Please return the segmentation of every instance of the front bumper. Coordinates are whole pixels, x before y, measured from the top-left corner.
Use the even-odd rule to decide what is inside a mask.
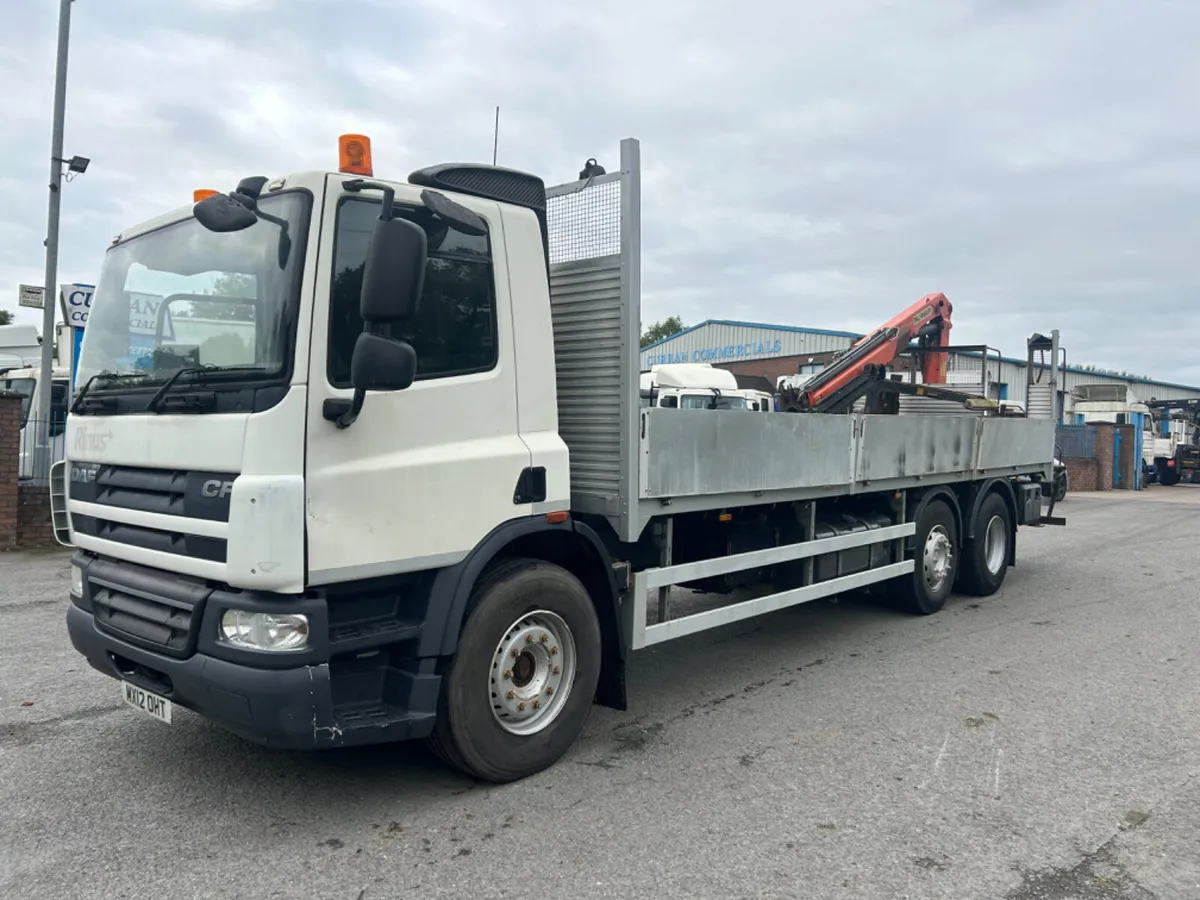
[[[360,640],[338,643],[339,628],[330,628],[329,601],[319,596],[292,597],[217,589],[203,582],[110,559],[100,559],[77,553],[72,563],[83,569],[83,597],[73,597],[65,618],[71,643],[97,671],[164,697],[253,742],[285,749],[311,749],[395,741],[424,736],[432,731],[440,679],[434,672],[436,661],[406,658],[403,644],[373,650]],[[298,654],[279,654],[241,650],[217,643],[218,623],[225,608],[304,613],[310,618],[310,649]]]
[[[185,659],[173,659],[135,647],[97,629],[95,617],[72,603],[67,612],[67,626],[71,642],[95,669],[115,679],[126,680],[194,711],[218,725],[251,741],[280,748],[309,749],[341,743],[335,740],[328,665],[314,665],[282,670],[260,669],[198,654]]]

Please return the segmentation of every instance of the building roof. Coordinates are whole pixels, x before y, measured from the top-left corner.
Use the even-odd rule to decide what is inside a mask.
[[[855,340],[860,339],[863,335],[849,332],[783,325],[774,325],[762,323],[717,319],[709,319],[641,348],[639,352],[644,352],[681,336],[709,325],[723,325],[737,327],[755,328],[765,330],[790,332],[814,335],[840,337]]]
[[[865,335],[858,333],[785,325],[774,325],[754,322],[718,319],[709,319],[641,348],[639,352],[643,353],[681,336],[709,325],[721,325],[824,336],[842,337],[853,340],[860,340]],[[1189,385],[1136,376],[1128,376],[1113,372],[1064,365],[1063,372],[1120,380],[1126,382],[1164,387],[1196,392],[1200,392],[1200,386]],[[1027,360],[1001,356],[997,358],[1001,361],[1026,367]]]

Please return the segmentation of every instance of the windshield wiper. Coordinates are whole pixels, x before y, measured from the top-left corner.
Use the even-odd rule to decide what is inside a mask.
[[[142,372],[130,373],[120,373],[107,370],[92,375],[79,390],[76,395],[69,410],[70,413],[78,414],[86,408],[87,404],[84,403],[85,398],[92,387],[100,380],[113,381],[131,378],[145,378],[147,374]]]
[[[203,373],[220,373],[244,371],[265,371],[265,367],[253,365],[220,366],[209,364],[197,366],[179,368],[164,382],[150,399],[147,404],[146,411],[157,413],[163,400],[177,381],[184,375],[194,376]]]

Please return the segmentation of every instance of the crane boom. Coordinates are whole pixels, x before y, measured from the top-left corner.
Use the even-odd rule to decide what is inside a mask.
[[[952,304],[942,292],[927,295],[874,331],[860,340],[797,390],[787,406],[794,411],[819,411],[823,405],[871,370],[888,365],[915,340],[924,348],[948,347],[951,324]],[[922,376],[925,383],[944,383],[946,376],[946,353],[922,353]]]

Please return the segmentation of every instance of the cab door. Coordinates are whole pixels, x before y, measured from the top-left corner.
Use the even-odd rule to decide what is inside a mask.
[[[482,237],[463,234],[432,217],[420,202],[418,188],[396,184],[396,215],[415,220],[429,235],[429,254],[422,297],[414,320],[393,328],[393,334],[408,341],[417,352],[417,380],[405,391],[368,393],[360,416],[344,430],[324,416],[325,400],[351,398],[350,360],[361,325],[359,297],[368,237],[382,198],[378,192],[344,193],[339,177],[329,177],[324,208],[310,348],[306,467],[308,583],[314,585],[448,566],[462,559],[499,523],[532,513],[531,503],[515,503],[518,480],[532,458],[518,431],[514,342],[503,229],[498,205],[487,201],[457,198],[485,220],[490,233]]]

